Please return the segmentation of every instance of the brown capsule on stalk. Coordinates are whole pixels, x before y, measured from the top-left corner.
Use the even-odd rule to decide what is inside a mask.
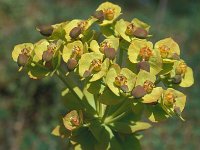
[[[175,75],[172,80],[172,83],[177,84],[181,83],[182,79],[182,76],[180,75]]]
[[[44,51],[42,56],[42,60],[46,62],[50,61],[53,57],[54,54],[53,51],[49,50],[45,50],[47,51]]]
[[[94,18],[98,19],[99,22],[101,22],[105,19],[104,14],[102,10],[98,10],[100,11],[95,11],[93,15]]]
[[[104,52],[105,56],[111,60],[113,60],[115,58],[116,54],[116,52],[114,48],[108,48],[110,47],[106,48],[105,47]]]
[[[172,59],[176,60],[180,60],[180,56],[176,53],[175,52],[172,56]]]
[[[52,61],[47,61],[49,62],[45,62],[45,67],[51,70],[52,68],[53,70]]]
[[[180,107],[175,106],[174,109],[175,113],[179,115],[181,115],[181,112]]]
[[[69,34],[72,39],[76,39],[81,33],[81,28],[79,27],[74,27],[70,32]]]
[[[70,58],[67,63],[67,67],[69,71],[70,71],[74,70],[78,63],[78,61],[76,59],[72,58]]]
[[[138,27],[133,33],[134,36],[138,38],[146,38],[148,34],[148,33],[145,29]]]
[[[142,61],[138,63],[137,64],[137,69],[139,73],[140,69],[144,70],[148,72],[150,72],[150,65],[148,61]]]
[[[19,54],[17,61],[19,67],[24,66],[28,63],[29,57],[27,55],[23,54]]]
[[[91,71],[90,70],[86,70],[83,75],[83,78],[89,77],[91,75]]]
[[[38,26],[37,29],[41,34],[42,35],[47,37],[52,35],[54,28],[50,25],[40,25],[42,26]]]
[[[119,88],[125,93],[127,93],[129,90],[127,85],[123,85]]]
[[[142,97],[147,94],[144,88],[142,87],[144,86],[139,85],[137,86],[133,89],[131,93],[133,97],[138,99]]]

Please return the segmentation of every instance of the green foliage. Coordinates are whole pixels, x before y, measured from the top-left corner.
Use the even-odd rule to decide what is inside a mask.
[[[146,122],[142,122],[140,117],[135,120],[130,119],[128,122],[119,122],[132,113],[137,116],[143,115],[143,111],[134,111],[135,103],[140,104],[145,108],[144,112],[147,118],[152,122],[158,122],[169,117],[178,116],[183,120],[181,113],[184,108],[186,100],[186,96],[173,88],[179,87],[189,87],[194,83],[192,69],[185,64],[180,58],[180,50],[178,44],[170,38],[167,38],[157,42],[155,45],[146,38],[150,38],[149,31],[150,26],[136,18],[130,22],[117,19],[121,13],[121,8],[113,3],[105,2],[98,7],[96,11],[103,11],[103,20],[100,20],[96,15],[92,15],[86,20],[75,20],[63,22],[53,26],[53,32],[46,34],[47,38],[33,44],[27,43],[15,46],[12,55],[14,61],[18,63],[20,69],[26,71],[30,78],[37,79],[55,75],[59,77],[65,84],[68,90],[64,97],[68,102],[67,107],[69,112],[61,118],[63,121],[53,130],[52,134],[70,139],[70,145],[77,149],[116,149],[131,148],[126,145],[131,145],[131,141],[136,143],[135,149],[141,149],[137,138],[135,132],[149,128],[150,124]],[[137,65],[143,61],[149,64],[150,68],[149,70],[142,67],[138,70]],[[139,91],[135,90],[139,85],[145,93],[139,97],[134,96]],[[96,92],[90,88],[96,84],[99,84]],[[127,48],[121,47],[124,39],[127,43]],[[92,30],[94,26],[98,26],[100,32]],[[91,139],[91,143],[85,140],[85,135]],[[128,59],[131,64],[126,64],[121,62],[127,62]],[[79,107],[72,99],[78,101]],[[70,74],[75,76],[69,78]],[[95,36],[95,34],[99,35],[102,37]],[[61,133],[61,129],[65,131]]]

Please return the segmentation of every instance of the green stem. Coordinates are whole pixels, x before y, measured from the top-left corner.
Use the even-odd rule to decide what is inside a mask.
[[[63,71],[60,69],[56,72],[57,77],[62,81],[63,81],[63,82],[67,87],[67,89],[68,87],[70,91],[81,101],[82,101],[83,95],[83,94],[79,87],[75,85],[73,81],[70,77],[65,75]]]
[[[159,82],[160,84],[161,79],[160,75],[159,75],[156,80],[154,84],[157,85]]]
[[[110,116],[106,118],[105,117],[104,123],[106,124],[111,122],[116,119],[113,118],[116,118],[120,115],[127,111],[127,106],[129,105],[129,101],[125,99],[124,101],[116,111]]]
[[[109,112],[111,106],[110,105],[106,105],[106,106],[103,117],[102,118],[102,122],[105,122],[105,120]]]
[[[123,62],[123,56],[124,58],[123,53],[124,55],[124,49],[120,48],[119,51],[119,58],[118,63],[121,67]]]
[[[103,115],[102,112],[102,106],[103,104],[99,102],[99,116],[101,119]]]
[[[126,111],[117,116],[113,118],[106,122],[108,124],[112,122],[114,122],[121,119],[122,118],[127,115],[128,111]]]

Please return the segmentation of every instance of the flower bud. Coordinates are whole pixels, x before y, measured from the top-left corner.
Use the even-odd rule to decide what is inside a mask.
[[[76,59],[72,58],[70,58],[67,63],[67,67],[69,71],[70,71],[74,70],[78,63]]]
[[[120,74],[116,77],[115,76],[115,81],[114,82],[116,86],[120,87],[127,84],[127,79],[124,75]]]
[[[51,36],[52,33],[54,28],[50,25],[42,25],[38,27],[37,26],[38,31],[42,34],[41,35],[45,36],[49,37],[47,36]]]
[[[79,27],[74,27],[70,32],[69,34],[72,39],[76,39],[81,33],[81,28]]]
[[[182,62],[177,66],[175,71],[177,75],[182,75],[183,74],[184,75],[185,74],[187,70],[187,66],[185,62]]]
[[[104,52],[106,48],[110,48],[111,45],[109,45],[111,44],[106,41],[105,41],[101,43],[100,44],[100,49],[99,47],[100,52],[104,53]]]
[[[89,69],[96,71],[97,72],[101,70],[102,61],[99,59],[94,59],[91,63],[91,68]]]
[[[64,126],[69,130],[71,131],[78,128],[82,123],[82,119],[83,119],[82,113],[77,111],[78,110],[73,110],[71,111],[65,115],[65,117],[63,119]]]
[[[112,20],[114,17],[115,13],[114,9],[110,8],[106,9],[104,9],[104,13],[106,21],[107,20]]]
[[[142,97],[147,94],[143,86],[139,85],[137,86],[133,89],[131,93],[133,97],[138,99]]]
[[[175,103],[175,97],[173,93],[171,92],[167,92],[169,93],[165,93],[164,98],[164,103],[165,105],[170,107],[171,106]]]
[[[145,46],[146,47],[142,47],[140,50],[139,55],[142,59],[144,61],[148,61],[151,56],[153,55],[152,51],[149,47]]]
[[[132,36],[135,29],[135,27],[132,23],[128,25],[125,32],[127,35]]]
[[[155,87],[154,83],[148,80],[146,80],[143,85],[144,88],[147,93],[151,93],[154,87]]]
[[[138,27],[133,33],[134,36],[138,38],[146,38],[148,34],[148,33],[145,29],[141,28]]]
[[[111,60],[113,60],[115,58],[116,54],[116,52],[114,48],[105,48],[104,51],[105,56]]]
[[[53,57],[54,54],[52,50],[47,50],[45,51],[44,51],[42,56],[42,60],[46,62],[50,61]]]
[[[159,47],[160,54],[162,58],[167,58],[170,52],[170,48],[168,46],[164,45],[163,45]]]
[[[141,69],[146,71],[149,72],[150,72],[150,65],[148,61],[142,61],[138,63],[137,62],[137,67],[138,73]]]
[[[23,54],[19,54],[17,61],[19,67],[24,66],[28,63],[29,57],[27,55]]]
[[[177,84],[181,83],[182,79],[182,76],[180,75],[175,75],[172,80],[172,83]]]
[[[100,11],[95,11],[93,15],[94,18],[98,19],[99,22],[102,22],[104,19],[104,14],[102,10],[98,10]]]

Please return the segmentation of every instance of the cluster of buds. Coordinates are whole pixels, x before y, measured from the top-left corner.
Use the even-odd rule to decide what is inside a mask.
[[[148,46],[144,46],[146,47],[141,48],[139,54],[139,55],[142,59],[144,61],[148,61],[149,59],[153,54],[152,55],[152,51]]]

